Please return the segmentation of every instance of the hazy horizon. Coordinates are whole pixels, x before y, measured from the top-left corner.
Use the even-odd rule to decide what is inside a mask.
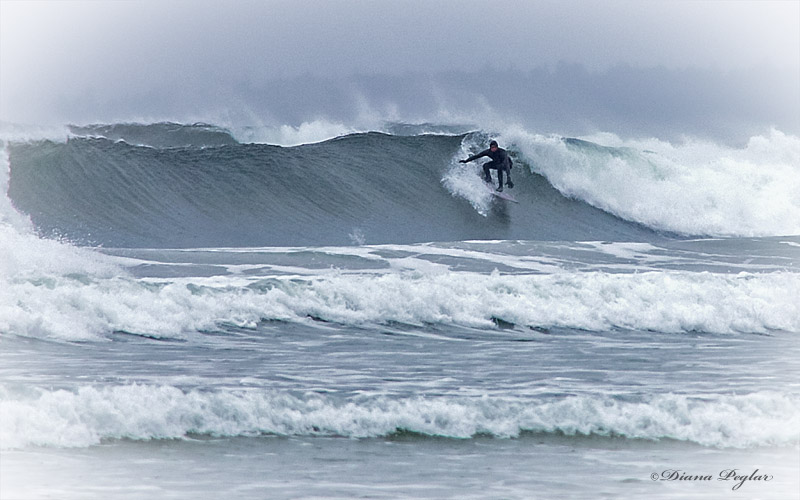
[[[543,132],[583,133],[601,130],[631,135],[739,137],[773,128],[800,134],[800,1],[701,1],[513,2],[292,2],[282,1],[225,3],[214,1],[161,3],[149,0],[118,2],[20,2],[4,0],[0,4],[0,119],[7,122],[51,124],[133,121],[200,121],[241,125],[293,125],[318,120],[355,124],[385,120],[410,121],[507,121],[538,128]]]

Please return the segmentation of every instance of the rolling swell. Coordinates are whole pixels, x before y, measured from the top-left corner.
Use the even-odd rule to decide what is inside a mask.
[[[514,169],[516,205],[495,201],[483,216],[466,199],[450,194],[441,179],[462,153],[465,135],[396,136],[377,133],[348,135],[317,144],[288,147],[259,144],[232,144],[158,148],[136,146],[102,137],[75,137],[64,143],[46,141],[12,144],[8,146],[10,167],[9,196],[17,209],[29,215],[41,235],[65,237],[77,243],[118,247],[181,247],[337,245],[488,239],[647,241],[658,236],[653,230],[620,219],[580,201],[564,197],[543,178],[523,166]]]

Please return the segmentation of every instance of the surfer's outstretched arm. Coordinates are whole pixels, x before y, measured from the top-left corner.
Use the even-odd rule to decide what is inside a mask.
[[[491,155],[490,154],[490,149],[486,149],[488,150],[485,150],[480,153],[473,155],[468,158],[464,160],[460,160],[460,163],[467,163],[479,158],[487,156]]]

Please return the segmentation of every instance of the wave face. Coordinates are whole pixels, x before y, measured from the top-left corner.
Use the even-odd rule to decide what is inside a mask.
[[[350,135],[322,143],[291,147],[256,144],[239,144],[218,147],[146,148],[100,138],[73,138],[65,143],[43,142],[11,145],[10,153],[11,168],[9,194],[16,208],[30,215],[41,234],[61,236],[82,243],[127,247],[269,246],[440,241],[475,239],[531,239],[548,240],[613,239],[619,241],[652,238],[652,230],[624,221],[577,200],[564,197],[543,178],[519,167],[515,171],[517,207],[494,201],[480,182],[475,166],[455,171],[473,190],[465,194],[446,189],[457,161],[463,154],[465,136],[393,136],[377,133]]]

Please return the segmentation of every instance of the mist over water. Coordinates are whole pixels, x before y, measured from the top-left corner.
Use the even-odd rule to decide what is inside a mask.
[[[314,2],[243,2],[231,9],[214,2],[164,4],[146,0],[129,4],[6,4],[3,8],[3,93],[0,97],[0,121],[47,125],[173,121],[183,123],[205,122],[228,127],[296,127],[320,121],[374,131],[382,121],[486,124],[518,124],[529,130],[572,137],[609,130],[625,138],[657,138],[674,142],[690,136],[737,146],[774,128],[788,134],[800,135],[800,30],[795,2],[733,2],[643,3],[610,1],[601,6],[577,2],[539,3],[501,2],[489,7],[480,2],[419,2],[379,5]]]

